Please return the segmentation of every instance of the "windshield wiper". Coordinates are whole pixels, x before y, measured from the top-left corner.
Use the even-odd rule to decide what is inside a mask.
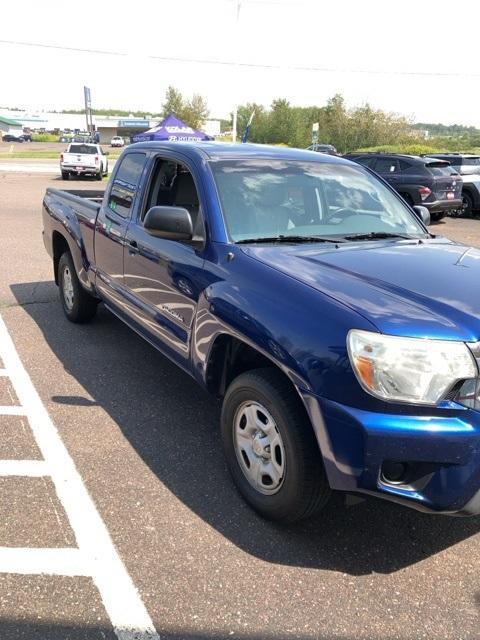
[[[289,235],[277,235],[279,236],[253,238],[243,239],[236,242],[236,244],[259,243],[305,243],[324,242],[337,243],[346,241],[344,237],[326,236],[311,236]]]
[[[406,234],[402,234],[386,232],[371,232],[367,233],[363,233],[351,234],[343,236],[344,239],[348,241],[353,240],[359,240],[382,239],[396,238],[399,239],[420,239],[418,237]]]

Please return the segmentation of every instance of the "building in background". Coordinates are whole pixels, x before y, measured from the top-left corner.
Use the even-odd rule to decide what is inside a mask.
[[[23,124],[16,120],[6,117],[5,117],[0,114],[0,138],[4,135],[12,135],[19,136],[23,134]]]
[[[85,114],[75,114],[48,112],[32,113],[25,111],[0,110],[0,119],[14,121],[20,128],[20,134],[23,128],[27,128],[36,132],[50,132],[58,134],[85,131],[86,127]],[[149,116],[145,118],[119,116],[115,115],[109,116],[93,115],[93,122],[95,129],[99,134],[101,143],[109,143],[112,137],[119,136],[128,139],[135,135],[151,129],[162,120],[159,116],[155,117]],[[220,134],[220,120],[207,120],[202,128],[208,135],[214,136]],[[0,122],[0,130],[4,130]]]

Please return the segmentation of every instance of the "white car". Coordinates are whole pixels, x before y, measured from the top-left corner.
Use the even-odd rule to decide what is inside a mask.
[[[108,160],[107,155],[103,150],[100,145],[87,143],[70,143],[65,152],[61,154],[60,161],[60,167],[62,179],[67,180],[74,175],[90,175],[95,176],[100,181],[104,175],[108,175]]]
[[[113,147],[121,147],[125,146],[125,140],[120,136],[116,136],[112,137],[110,144]]]

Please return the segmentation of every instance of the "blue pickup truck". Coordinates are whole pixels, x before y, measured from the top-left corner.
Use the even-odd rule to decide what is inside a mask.
[[[480,513],[480,252],[428,232],[428,211],[408,206],[392,188],[368,168],[341,158],[307,151],[253,145],[142,143],[129,146],[119,158],[105,192],[77,192],[48,189],[43,202],[43,235],[66,316],[72,322],[90,322],[100,302],[223,402],[221,433],[226,460],[239,492],[253,508],[267,518],[290,523],[320,511],[333,490],[370,494],[425,511],[463,515]]]

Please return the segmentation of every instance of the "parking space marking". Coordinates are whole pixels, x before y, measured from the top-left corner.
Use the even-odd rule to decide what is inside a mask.
[[[47,173],[45,174],[55,173],[59,174],[59,169],[58,164],[49,163],[21,162],[23,163],[2,162],[0,164],[0,172],[29,173]]]
[[[72,548],[22,548],[0,547],[0,573],[12,573],[26,575],[55,575],[73,577],[91,577],[91,568],[85,555],[78,549]]]
[[[25,416],[27,415],[24,408],[20,406],[10,406],[6,405],[8,406],[0,406],[0,415],[20,415]]]
[[[36,477],[51,476],[51,470],[45,461],[41,460],[0,460],[0,477],[9,476],[21,476]]]
[[[96,508],[73,462],[17,353],[12,339],[1,316],[0,319],[0,356],[19,400],[21,407],[0,407],[0,414],[12,415],[11,409],[21,409],[21,415],[26,415],[43,458],[42,462],[48,470],[77,542],[78,549],[27,550],[11,548],[0,548],[0,573],[5,566],[8,572],[36,573],[55,574],[61,560],[65,560],[65,573],[59,575],[85,575],[85,567],[96,585],[115,632],[119,640],[160,640],[152,621],[125,567],[114,546],[107,529]],[[33,469],[33,461],[22,461],[26,471]],[[0,475],[3,467],[8,470],[7,460],[0,463]],[[78,557],[83,558],[83,562],[78,564]],[[16,468],[21,470],[22,464]]]

